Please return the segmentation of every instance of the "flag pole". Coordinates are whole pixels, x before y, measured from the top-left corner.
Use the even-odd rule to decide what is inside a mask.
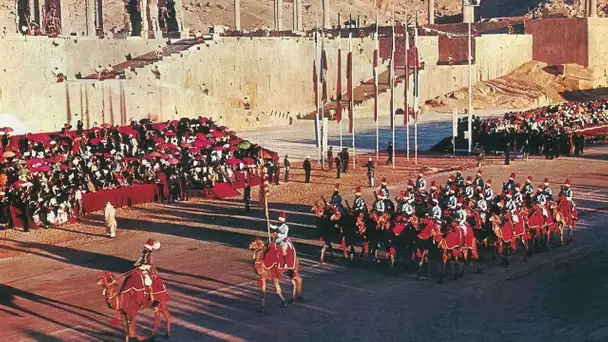
[[[409,30],[408,15],[406,11],[405,18],[405,72],[404,95],[404,103],[406,134],[406,160],[409,161],[410,159],[410,139],[409,120],[410,122],[409,113],[409,64],[409,58],[408,54],[409,46]]]
[[[341,50],[341,30],[339,30],[338,33],[338,78],[337,83],[338,81],[337,98],[337,111],[339,111],[339,133],[340,147],[340,151],[342,151],[343,145],[343,138],[342,115],[342,86],[341,88],[342,81],[341,77],[342,77],[341,67],[342,63]],[[333,163],[330,160],[329,163]]]
[[[264,199],[265,213],[267,224],[268,235],[269,241],[271,238],[270,226],[269,213],[268,205],[269,191],[269,184],[268,179],[266,175],[264,175],[263,182]],[[263,156],[263,151],[262,154]]]
[[[378,11],[376,11],[376,28],[374,38],[374,59],[373,63],[374,71],[374,114],[376,134],[376,162],[379,158],[379,142],[378,105],[378,65],[379,43],[379,31],[378,27],[379,23],[378,15]]]
[[[414,66],[414,70],[416,77],[415,89],[414,110],[414,162],[416,166],[418,163],[418,128],[419,106],[419,66],[418,43],[418,13],[416,10],[416,22],[414,39],[416,58]]]
[[[390,110],[391,119],[392,141],[392,167],[395,168],[395,115],[394,111],[395,99],[394,93],[395,65],[395,9],[393,4],[391,23],[391,33],[392,39],[391,52],[391,56],[389,77],[391,97]]]
[[[320,70],[321,66],[320,64],[316,71],[318,73],[315,75],[317,83],[316,102],[315,130],[316,136],[316,142],[318,154],[318,160],[320,160],[320,124],[319,120],[320,114],[319,88],[320,80]],[[315,32],[314,36],[315,44],[314,48],[315,60],[316,65],[318,58],[318,28],[317,15],[315,15]]]
[[[320,123],[321,127],[320,134],[320,158],[322,169],[324,169],[325,165],[325,151],[328,146],[325,146],[323,137],[325,133],[324,131],[326,128],[324,124],[325,111],[327,99],[327,85],[326,81],[327,75],[327,60],[325,46],[325,32],[324,25],[321,29],[321,47],[322,45],[321,54],[321,58],[320,69],[322,85],[321,108]]]
[[[468,140],[468,154],[471,155],[472,151],[472,113],[473,109],[472,102],[472,41],[471,26],[471,22],[475,18],[470,14],[474,13],[473,8],[475,7],[469,6],[466,9],[468,10],[471,17],[468,24],[468,54],[467,58],[468,62],[468,122],[467,129],[469,133]]]
[[[353,64],[352,55],[352,32],[349,32],[349,51],[350,67],[349,76],[350,80],[348,85],[349,87],[349,112],[351,113],[352,121],[352,137],[353,159],[353,171],[356,166],[356,157],[355,136],[355,116],[353,110],[354,110],[353,101],[352,96],[353,98],[353,84],[352,80],[353,74],[352,76],[353,67],[352,62]]]

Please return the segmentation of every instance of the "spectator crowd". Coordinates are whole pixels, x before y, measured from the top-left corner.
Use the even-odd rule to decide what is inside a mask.
[[[83,214],[82,195],[102,190],[129,187],[139,184],[160,184],[160,198],[169,202],[187,199],[187,190],[193,188],[208,192],[218,182],[234,182],[237,173],[257,173],[264,157],[272,158],[271,153],[241,138],[224,126],[218,126],[211,119],[201,117],[194,119],[185,118],[164,123],[154,123],[146,119],[122,127],[106,124],[87,130],[83,130],[83,123],[79,120],[75,130],[68,124],[60,132],[54,133],[29,134],[12,137],[10,128],[0,128],[2,153],[0,159],[0,225],[9,224],[10,207],[14,207],[23,213],[24,229],[27,230],[28,218],[38,225],[46,227],[61,224]]]

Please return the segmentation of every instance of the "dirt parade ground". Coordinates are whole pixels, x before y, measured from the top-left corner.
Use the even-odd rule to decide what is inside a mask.
[[[18,230],[0,231],[0,341],[124,341],[124,332],[110,324],[112,315],[96,282],[105,270],[118,274],[129,271],[148,237],[161,241],[161,247],[155,254],[156,265],[172,296],[169,307],[173,316],[172,340],[179,341],[513,341],[608,341],[608,272],[608,231],[604,226],[608,220],[608,147],[601,146],[586,150],[582,158],[532,159],[505,166],[497,159],[483,166],[484,179],[493,178],[495,192],[513,171],[522,183],[528,175],[534,176],[534,185],[549,176],[554,193],[570,177],[580,217],[573,243],[534,255],[524,264],[520,250],[516,252],[511,265],[506,267],[488,258],[482,264],[483,274],[477,275],[473,266],[467,266],[464,278],[436,284],[436,272],[417,282],[414,272],[401,269],[393,273],[385,266],[364,261],[348,269],[338,253],[335,260],[321,266],[318,262],[321,244],[311,209],[312,202],[321,196],[329,197],[336,181],[334,172],[313,170],[312,184],[304,184],[301,165],[292,170],[292,182],[271,188],[271,219],[276,219],[281,211],[285,211],[301,264],[304,279],[303,302],[282,308],[271,284],[265,313],[256,313],[260,300],[249,243],[257,236],[266,236],[266,219],[258,206],[248,215],[240,199],[183,202],[172,205],[151,204],[117,210],[118,232],[116,239],[106,238],[102,213],[87,216],[82,223],[24,233]],[[396,170],[381,164],[376,169],[377,180],[387,176],[392,198],[422,169],[428,179],[443,184],[455,168],[466,167],[465,177],[477,172],[474,159],[423,156],[418,167],[400,157]],[[352,203],[355,185],[366,185],[364,168],[359,168],[341,176],[342,197]],[[147,311],[138,318],[139,335],[151,336],[153,312]],[[281,284],[288,300],[291,296],[291,284],[286,278]],[[365,188],[363,195],[369,206],[375,189]],[[258,199],[256,187],[251,198]],[[164,321],[159,332],[164,335]]]

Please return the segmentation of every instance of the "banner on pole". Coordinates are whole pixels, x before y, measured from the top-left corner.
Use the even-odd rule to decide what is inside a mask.
[[[337,81],[336,98],[337,104],[336,109],[335,118],[338,123],[341,123],[342,115],[342,74],[341,70],[342,66],[341,59],[342,61],[341,54],[341,50],[339,47],[338,52],[338,59],[337,68],[338,66]]]
[[[452,113],[452,137],[457,137],[458,133],[458,126],[457,122],[458,118],[458,113],[457,109],[454,109]]]
[[[325,153],[328,149],[328,118],[326,117],[322,119],[322,135],[321,133],[322,139],[323,153]]]
[[[349,133],[353,133],[353,122],[354,118],[353,107],[353,80],[352,52],[349,51],[347,58],[347,86],[348,88],[347,93],[349,104],[348,108],[349,112]]]

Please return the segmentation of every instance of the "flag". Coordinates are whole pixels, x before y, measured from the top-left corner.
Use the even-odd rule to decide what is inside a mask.
[[[337,80],[336,99],[337,103],[336,114],[335,114],[337,122],[340,123],[342,118],[342,83],[341,79],[342,75],[341,68],[341,48],[339,48],[338,51],[338,61],[337,65],[338,69],[337,76]]]
[[[322,86],[322,99],[323,103],[328,100],[327,85],[327,69],[328,71],[325,44],[323,43],[321,54],[320,69],[320,74],[321,72],[320,78]]]
[[[353,123],[354,117],[352,101],[353,102],[353,79],[352,71],[353,73],[352,67],[353,69],[352,62],[352,51],[349,51],[347,58],[347,95],[349,103],[349,133],[353,133]]]
[[[378,79],[378,46],[377,48],[378,36],[376,32],[375,39],[375,46],[373,54],[373,64],[374,86],[374,121],[377,122],[378,118],[378,83],[377,85]]]
[[[317,60],[313,61],[313,82],[314,102],[317,107],[317,111],[318,110],[318,106],[317,102],[318,96],[318,78],[316,65],[316,61]]]
[[[406,15],[404,31],[404,53],[406,57],[405,66],[404,65],[405,70],[404,77],[405,77],[404,96],[404,126],[408,126],[409,119],[409,115],[410,111],[409,112],[408,95],[409,81],[410,67],[409,69],[411,59],[409,37],[409,26],[407,20],[407,15]]]

